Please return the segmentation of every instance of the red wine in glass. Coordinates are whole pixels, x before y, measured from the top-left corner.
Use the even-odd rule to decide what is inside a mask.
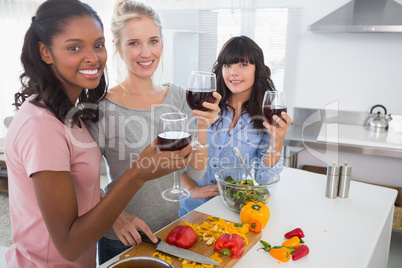
[[[213,96],[213,92],[216,91],[216,75],[210,72],[192,71],[190,75],[189,80],[187,85],[186,96],[187,103],[190,108],[194,110],[208,111],[208,109],[202,106],[203,102],[207,102],[214,103],[215,99]],[[196,127],[194,135],[194,139],[192,143],[193,150],[202,150],[207,148],[209,146],[206,144],[201,144],[198,138],[198,120],[196,120]]]
[[[264,93],[264,97],[262,105],[262,114],[265,120],[269,125],[279,127],[277,123],[273,118],[274,115],[277,115],[280,119],[285,120],[281,115],[282,111],[287,112],[287,107],[284,101],[284,93],[281,91],[267,91]],[[272,156],[277,157],[281,156],[281,152],[275,151],[275,138],[270,132],[271,136],[271,141],[268,146],[268,150],[260,152],[264,155],[268,155]]]
[[[160,151],[175,151],[180,150],[187,146],[191,143],[191,137],[190,132],[188,126],[188,116],[183,113],[168,113],[160,115],[159,119],[158,134],[156,143]],[[188,190],[181,187],[180,184],[182,173],[181,169],[174,172],[174,178],[173,187],[162,192],[162,197],[166,200],[176,202],[178,202],[190,197],[190,193]]]
[[[190,89],[192,88],[186,90],[186,99],[189,106],[192,110],[196,110],[207,111],[208,109],[202,106],[203,102],[207,102],[214,103],[215,98],[213,97],[213,93],[214,91],[210,89]]]
[[[281,114],[283,111],[286,112],[287,112],[287,107],[285,106],[280,106],[266,105],[265,107],[264,105],[263,111],[264,119],[271,125],[275,125],[277,124],[275,120],[273,120],[273,116],[276,115],[282,119],[283,121],[284,119]]]
[[[158,143],[158,147],[160,151],[173,151],[180,150],[184,148],[191,143],[191,134],[187,132],[175,131],[166,131],[168,132],[163,132],[158,134],[157,143]]]

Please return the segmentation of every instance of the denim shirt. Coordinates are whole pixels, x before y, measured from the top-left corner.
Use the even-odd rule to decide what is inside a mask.
[[[266,129],[259,132],[253,126],[249,113],[243,113],[240,117],[236,125],[232,130],[228,131],[233,119],[233,115],[229,108],[221,111],[224,115],[222,122],[209,128],[207,133],[208,149],[208,161],[206,173],[201,180],[194,182],[199,186],[204,186],[216,184],[215,173],[218,167],[227,166],[242,165],[233,152],[233,147],[238,147],[245,161],[248,165],[257,164],[263,169],[272,169],[279,174],[283,168],[283,157],[271,168],[266,166],[264,162],[265,156],[260,152],[266,151],[270,142],[270,136]],[[190,197],[180,202],[179,217],[183,216],[212,198],[198,199],[194,199]]]

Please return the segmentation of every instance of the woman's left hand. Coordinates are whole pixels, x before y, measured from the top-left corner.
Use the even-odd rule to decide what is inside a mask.
[[[267,129],[270,135],[275,138],[277,142],[280,141],[284,141],[288,127],[292,121],[290,117],[286,112],[282,112],[281,115],[282,116],[284,120],[283,120],[279,117],[275,115],[274,114],[273,118],[277,124],[276,126],[271,125],[266,122],[263,123],[264,125]]]
[[[216,92],[212,92],[215,99],[214,103],[204,102],[203,103],[203,107],[207,108],[208,110],[207,111],[195,110],[192,111],[192,116],[198,119],[198,127],[201,128],[208,128],[208,126],[212,124],[218,119],[220,111],[219,104],[219,103],[221,99],[222,98],[220,94]]]
[[[195,183],[193,179],[190,178],[186,172],[184,172],[183,174],[182,172],[182,177],[181,186],[185,188],[190,191],[191,197],[194,199],[202,199],[219,195],[219,191],[218,186],[217,184],[213,184],[205,186],[199,186]]]

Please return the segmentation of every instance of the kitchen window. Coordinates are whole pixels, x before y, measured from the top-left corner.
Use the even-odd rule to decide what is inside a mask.
[[[197,70],[210,71],[222,46],[229,38],[239,35],[245,35],[255,40],[264,51],[265,63],[271,68],[272,78],[277,89],[285,91],[288,107],[292,107],[293,100],[294,84],[296,73],[296,64],[301,8],[264,8],[230,9],[224,8],[222,9],[176,10],[164,10],[160,11],[164,32],[164,38],[173,40],[173,51],[172,60],[164,63],[174,62],[170,80],[185,87],[191,70]]]

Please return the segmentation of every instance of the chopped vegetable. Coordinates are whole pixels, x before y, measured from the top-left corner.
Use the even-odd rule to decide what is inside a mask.
[[[196,262],[181,258],[178,258],[179,261],[182,261],[181,266],[183,268],[214,268],[214,265],[206,264],[202,263],[200,264]],[[209,257],[219,263],[222,263],[222,259],[220,257],[219,259],[218,253],[214,253],[214,254]]]
[[[287,237],[288,239],[293,237],[296,236],[300,238],[306,237],[305,236],[301,228],[297,228],[293,230],[291,231],[290,231],[284,235],[286,239]]]
[[[242,255],[244,252],[245,245],[244,241],[239,235],[235,234],[222,234],[215,243],[214,248],[215,252],[221,252],[222,254],[230,256],[233,259],[239,259]]]
[[[218,252],[215,252],[214,254],[209,257],[211,259],[217,261],[220,265],[222,262],[222,260],[219,256]]]
[[[246,235],[249,231],[249,224],[244,224],[240,227],[239,225],[232,222],[226,222],[225,220],[215,217],[210,216],[207,218],[210,223],[205,221],[201,224],[192,224],[188,222],[183,222],[182,225],[184,226],[188,226],[192,227],[195,232],[198,236],[202,237],[203,241],[207,241],[207,245],[212,245],[221,235],[225,233],[230,234],[237,234],[242,237],[246,245],[248,244],[248,240]]]
[[[241,222],[244,224],[245,223],[250,223],[254,219],[260,221],[264,228],[268,222],[270,217],[270,212],[268,207],[264,204],[260,202],[257,203],[253,202],[248,202],[242,209],[240,213]]]
[[[156,257],[160,259],[164,260],[169,263],[172,264],[172,262],[171,257],[165,255],[159,252],[154,252],[152,255],[152,257]]]
[[[296,249],[292,255],[292,260],[295,261],[308,255],[309,253],[309,249],[307,245],[301,245],[300,247]]]
[[[193,229],[189,226],[183,226],[179,225],[170,231],[166,239],[167,244],[175,245],[182,248],[187,249],[193,246],[198,240],[198,236]]]

